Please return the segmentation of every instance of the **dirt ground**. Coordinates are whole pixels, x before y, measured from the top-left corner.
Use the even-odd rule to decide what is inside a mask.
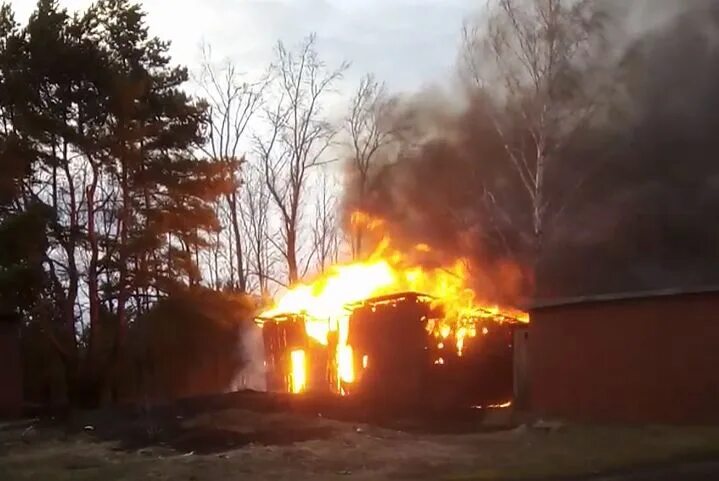
[[[539,428],[507,425],[508,413],[496,411],[489,416],[500,423],[489,423],[483,412],[419,413],[402,412],[380,413],[344,406],[266,398],[260,395],[236,395],[157,407],[136,407],[0,424],[0,480],[82,481],[149,480],[226,481],[237,480],[391,480],[452,480],[593,479],[607,481],[719,480],[719,428],[619,427],[552,425]]]

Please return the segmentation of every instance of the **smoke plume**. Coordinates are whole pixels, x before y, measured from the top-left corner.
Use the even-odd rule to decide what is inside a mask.
[[[264,346],[262,334],[262,329],[253,322],[245,322],[238,328],[241,330],[240,337],[240,354],[243,361],[243,368],[236,374],[230,387],[230,391],[240,391],[245,390],[266,391],[266,372]]]
[[[547,188],[550,196],[564,202],[547,232],[536,269],[530,268],[523,236],[531,221],[519,179],[504,156],[504,151],[487,113],[487,98],[475,93],[443,98],[436,90],[398,101],[395,122],[407,125],[400,148],[386,154],[373,172],[363,208],[387,220],[395,240],[428,243],[446,255],[471,257],[479,289],[489,297],[514,300],[525,296],[550,297],[719,284],[719,226],[714,218],[719,210],[719,135],[719,5],[709,1],[678,2],[668,1],[604,2],[609,48],[601,50],[614,82],[599,116],[564,148],[548,173]],[[345,202],[347,213],[358,207],[350,176]],[[502,207],[489,216],[486,206],[493,203]]]

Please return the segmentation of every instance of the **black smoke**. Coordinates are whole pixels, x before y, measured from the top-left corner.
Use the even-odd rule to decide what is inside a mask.
[[[607,121],[576,144],[567,155],[598,171],[573,203],[568,217],[555,234],[539,275],[538,293],[543,296],[566,295],[642,290],[675,287],[689,288],[719,283],[719,135],[719,6],[714,2],[688,2],[689,6],[666,24],[649,30],[629,45],[619,65],[618,87]]]
[[[620,2],[606,12],[615,32],[612,64],[614,84],[600,118],[565,148],[549,175],[548,192],[564,205],[547,231],[540,260],[535,271],[525,254],[530,220],[526,195],[506,159],[488,116],[483,96],[469,95],[464,108],[458,110],[421,98],[404,102],[403,120],[413,111],[430,141],[418,134],[374,171],[366,209],[388,220],[396,238],[429,243],[448,255],[467,255],[476,262],[478,284],[489,297],[505,300],[528,296],[553,297],[719,284],[719,37],[719,6],[714,1],[685,2]],[[644,11],[650,4],[667,10],[643,23]],[[487,214],[487,201],[495,202],[507,217]],[[355,207],[351,189],[345,205]]]

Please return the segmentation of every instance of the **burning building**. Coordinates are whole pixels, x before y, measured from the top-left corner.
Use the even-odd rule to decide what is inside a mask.
[[[528,320],[524,313],[481,302],[474,290],[468,287],[468,261],[460,258],[449,265],[428,268],[412,261],[413,255],[390,251],[386,242],[367,261],[335,266],[314,282],[296,286],[283,295],[272,308],[262,313],[256,320],[263,330],[268,389],[295,393],[322,392],[402,402],[421,399],[441,403],[493,403],[506,401],[512,394],[512,327]],[[418,245],[414,250],[424,253],[431,251],[428,246]]]

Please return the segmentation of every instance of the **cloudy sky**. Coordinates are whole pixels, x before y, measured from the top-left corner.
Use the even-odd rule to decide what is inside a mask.
[[[198,62],[200,45],[204,42],[211,45],[215,59],[230,58],[248,72],[264,68],[271,58],[272,49],[279,38],[289,45],[297,43],[310,32],[317,32],[320,52],[328,64],[338,64],[344,59],[353,64],[347,76],[347,84],[353,83],[366,72],[373,72],[394,91],[411,91],[443,80],[453,72],[462,21],[480,2],[469,0],[144,0],[143,5],[148,15],[148,22],[154,34],[172,41],[172,52],[176,61],[192,68]],[[35,0],[10,0],[20,21],[26,19],[34,7]],[[92,0],[61,0],[61,4],[72,10],[86,8]]]

